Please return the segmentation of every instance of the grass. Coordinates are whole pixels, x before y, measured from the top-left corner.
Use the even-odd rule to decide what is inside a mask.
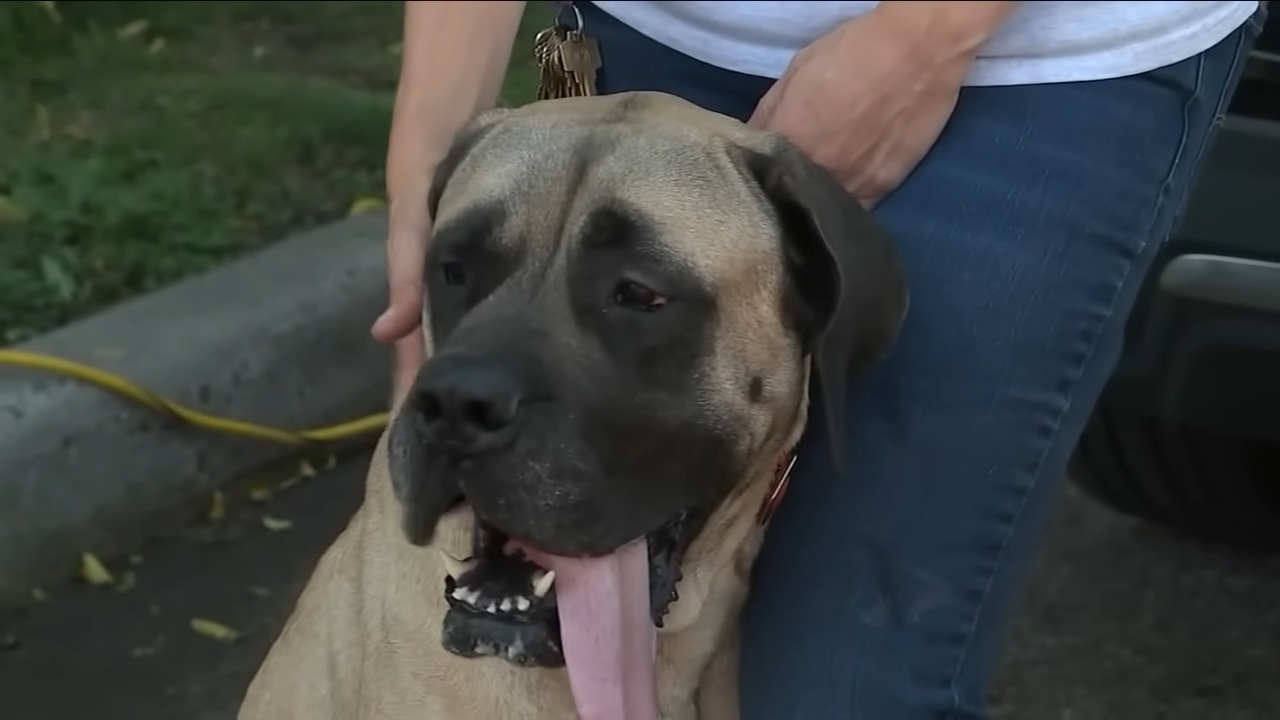
[[[398,66],[402,2],[0,2],[0,288],[0,345],[16,342],[123,299],[162,286],[296,231],[343,217],[357,199],[382,196],[385,150]],[[531,36],[546,20],[546,11],[531,3],[504,92],[504,103],[531,100],[535,80],[528,47]]]

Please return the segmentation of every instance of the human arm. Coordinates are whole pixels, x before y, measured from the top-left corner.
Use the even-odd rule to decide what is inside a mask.
[[[446,153],[456,133],[476,115],[495,106],[524,8],[524,1],[469,2],[465,1],[437,2],[408,1],[404,8],[402,60],[386,160],[386,184],[389,207],[387,258],[389,305],[371,328],[375,338],[395,345],[394,396],[401,397],[423,360],[424,346],[420,325],[423,294],[423,265],[431,225],[426,201],[435,167]]]

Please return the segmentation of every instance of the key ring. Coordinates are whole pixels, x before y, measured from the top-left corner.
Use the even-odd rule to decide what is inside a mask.
[[[575,26],[573,30],[580,33],[584,32],[584,21],[580,10],[572,0],[562,0],[556,2],[557,8],[555,19],[555,24],[563,27],[561,20],[561,13],[567,5],[573,12],[575,20]]]

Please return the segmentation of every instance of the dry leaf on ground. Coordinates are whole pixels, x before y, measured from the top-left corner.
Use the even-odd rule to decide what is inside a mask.
[[[105,566],[93,553],[82,553],[80,575],[85,582],[94,586],[110,585],[115,583],[115,578]]]
[[[262,518],[262,524],[267,530],[274,531],[281,531],[290,529],[293,525],[292,521],[265,515]]]
[[[222,642],[234,642],[242,637],[241,633],[221,623],[203,618],[194,618],[189,622],[192,630],[201,635]]]

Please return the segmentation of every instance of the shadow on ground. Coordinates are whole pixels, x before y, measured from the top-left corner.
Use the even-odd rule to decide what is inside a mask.
[[[1180,543],[1111,515],[1067,491],[1013,630],[1004,671],[993,698],[993,720],[1273,720],[1280,716],[1280,564],[1233,559]],[[341,530],[359,501],[366,455],[311,480],[271,503],[271,517],[293,521],[289,530],[271,531],[262,526],[260,506],[233,508],[219,540],[202,530],[156,543],[141,554],[136,586],[126,592],[69,587],[30,611],[0,617],[0,715],[17,720],[67,720],[100,716],[146,720],[227,720],[320,553]],[[197,617],[222,623],[246,634],[230,645],[192,632],[190,620]]]

